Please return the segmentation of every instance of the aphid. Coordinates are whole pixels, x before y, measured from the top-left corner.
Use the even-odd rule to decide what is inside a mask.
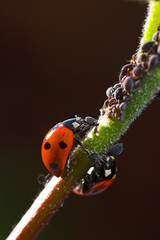
[[[114,106],[113,105],[112,112],[112,113],[116,113],[117,111],[116,107]]]
[[[118,120],[121,121],[123,120],[124,116],[124,114],[122,110],[121,113],[119,115]]]
[[[111,98],[113,92],[113,88],[111,87],[109,87],[106,91],[106,96],[109,98]]]
[[[109,101],[107,99],[104,103],[104,107],[107,107],[109,105]]]
[[[134,55],[136,54],[132,55],[132,58],[135,62],[136,60],[136,55]]]
[[[134,84],[135,86],[133,78],[129,76],[128,77],[127,76],[125,80],[122,85],[122,86],[125,91],[130,94],[131,93],[132,93],[134,89]]]
[[[133,64],[127,64],[123,66],[120,72],[119,77],[119,82],[121,82],[122,78],[126,75],[128,74],[129,76],[129,72],[133,69],[135,65]]]
[[[141,67],[137,65],[137,66],[134,67],[132,71],[133,77],[138,78],[140,77],[142,72]]]
[[[118,87],[115,91],[114,93],[114,97],[116,100],[121,99],[123,98],[122,91],[122,87]]]
[[[157,48],[157,54],[160,55],[160,43]]]
[[[99,159],[96,165],[91,167],[88,171],[86,175],[82,178],[78,185],[74,188],[73,192],[79,195],[88,196],[99,194],[109,187],[113,182],[116,176],[117,170],[115,159],[115,157],[121,154],[123,150],[123,145],[119,143],[114,145],[109,149],[109,151],[101,156],[97,155]]]
[[[153,41],[157,41],[160,42],[160,31],[158,31],[153,35],[152,39]]]
[[[116,104],[116,109],[119,110],[119,104]]]
[[[147,56],[144,52],[143,54],[139,55],[137,59],[137,64],[143,62],[145,62],[147,60]]]
[[[149,58],[148,63],[148,69],[149,69],[156,66],[158,64],[159,60],[159,59],[157,54],[153,54],[155,55],[151,55]]]
[[[124,111],[127,105],[126,102],[122,102],[119,107],[120,112],[121,111]]]
[[[119,112],[116,112],[115,114],[115,118],[117,118],[118,119],[120,115]]]
[[[112,115],[109,111],[107,114],[107,115],[108,118],[112,119]]]
[[[153,53],[154,47],[154,43],[156,42],[152,41],[148,41],[144,43],[141,48],[142,53],[146,53],[150,54]]]
[[[128,99],[128,96],[126,95],[123,96],[123,100],[125,103]]]
[[[113,98],[109,100],[109,105],[111,105],[117,102],[116,101],[114,98]]]
[[[94,133],[95,135],[98,131],[98,127],[97,125],[94,129]]]
[[[120,87],[121,87],[121,83],[118,83],[114,85],[113,88],[115,90]]]
[[[135,64],[136,60],[136,55],[134,55],[136,54],[132,55],[132,59],[130,61],[131,64]]]
[[[104,108],[100,109],[100,112],[102,116],[105,114],[105,110],[103,109]]]

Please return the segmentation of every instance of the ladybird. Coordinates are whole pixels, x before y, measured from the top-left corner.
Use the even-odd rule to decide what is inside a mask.
[[[114,145],[109,149],[109,151],[101,156],[98,155],[98,162],[88,170],[87,174],[83,177],[79,183],[73,190],[74,193],[79,195],[86,196],[90,196],[98,194],[102,192],[108,188],[113,182],[116,176],[117,172],[117,168],[115,160],[115,157],[121,154],[123,150],[123,144],[119,143]]]
[[[49,171],[53,174],[58,177],[61,176],[62,173],[65,166],[69,167],[69,158],[68,158],[72,148],[74,139],[87,153],[88,153],[86,149],[85,150],[81,142],[78,137],[78,134],[83,131],[89,130],[91,127],[98,126],[98,125],[97,121],[93,118],[91,117],[87,117],[84,119],[80,117],[76,117],[64,121],[57,124],[53,127],[50,130],[46,135],[42,143],[41,153],[44,164]]]

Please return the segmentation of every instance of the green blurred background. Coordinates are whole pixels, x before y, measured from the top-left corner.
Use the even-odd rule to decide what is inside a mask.
[[[88,0],[74,1],[55,0],[37,1],[6,1],[1,2],[0,13],[0,77],[1,81],[0,88],[0,108],[1,112],[0,137],[1,180],[0,185],[1,192],[0,201],[1,208],[0,221],[0,239],[5,239],[15,225],[30,206],[43,187],[37,183],[38,174],[48,174],[41,160],[40,150],[43,137],[50,128],[58,122],[71,117],[77,114],[83,117],[90,115],[96,118],[105,98],[106,88],[117,82],[120,69],[133,54],[138,45],[141,32],[141,27],[146,11],[146,5],[124,1]],[[63,206],[38,238],[38,240],[45,240],[56,239],[60,240],[75,239],[89,239],[93,240],[102,239],[113,240],[120,239],[124,240],[141,239],[159,239],[160,190],[159,171],[160,167],[159,128],[160,115],[159,110],[160,102],[156,99],[131,127],[128,132],[121,140],[124,144],[124,153],[117,159],[119,171],[115,183],[106,191],[99,195],[92,197],[82,197],[71,194]]]

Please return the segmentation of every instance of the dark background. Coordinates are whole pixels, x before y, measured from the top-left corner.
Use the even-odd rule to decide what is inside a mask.
[[[2,1],[0,8],[0,86],[0,145],[1,176],[0,187],[1,191],[0,198],[0,238],[4,239],[30,206],[42,187],[37,182],[37,175],[48,173],[41,160],[40,150],[43,137],[50,128],[58,122],[78,114],[83,117],[87,115],[98,117],[100,107],[105,99],[105,89],[117,82],[120,69],[132,55],[138,46],[142,23],[144,19],[146,6],[134,2],[97,0],[66,1],[62,0],[30,1],[23,1]],[[127,240],[137,239],[154,240],[159,239],[160,191],[159,171],[160,167],[159,128],[160,115],[159,110],[160,103],[156,99],[134,123],[126,134],[121,140],[124,144],[124,153],[117,159],[119,171],[115,183],[105,192],[96,196],[86,198],[71,194],[64,205],[37,239],[44,240],[56,239],[60,240],[73,239],[89,239],[93,240],[102,239],[114,240],[118,239]]]

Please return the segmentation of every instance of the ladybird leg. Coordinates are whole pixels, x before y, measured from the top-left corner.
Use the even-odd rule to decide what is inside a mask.
[[[98,153],[96,152],[94,152],[90,154],[88,150],[85,148],[84,147],[82,143],[78,138],[74,137],[74,139],[81,147],[88,155],[88,157],[95,165],[95,163],[99,163],[100,164],[102,160],[101,159]]]
[[[95,163],[99,161],[100,157],[99,159],[99,154],[96,152],[94,152],[90,154],[88,150],[85,148],[80,140],[81,139],[76,138],[75,136],[74,139],[81,147],[88,155],[88,158]]]
[[[70,157],[72,153],[72,151],[70,151],[70,152],[67,159],[66,163],[65,167],[66,165],[66,173],[67,179],[69,177],[69,173],[70,163]]]
[[[51,174],[50,173],[45,176],[44,174],[41,174],[37,177],[38,183],[43,185],[47,183],[51,178]]]
[[[80,141],[82,141],[82,139],[79,134],[78,132],[74,137],[75,138],[79,140]]]
[[[81,132],[82,131],[86,131],[90,129],[92,127],[96,127],[100,124],[96,122],[94,123],[86,123],[86,126],[82,126],[79,130]]]
[[[69,177],[69,173],[70,163],[70,159],[69,156],[66,162],[66,173],[68,179]]]
[[[78,143],[76,144],[80,145],[83,150],[89,155],[90,155],[87,149],[86,150],[81,141],[81,140],[75,137],[74,136],[74,140]]]
[[[90,174],[86,174],[82,180],[81,181],[81,189],[83,194],[85,194],[88,189],[89,189],[91,185],[91,181],[89,175]]]
[[[89,116],[87,117],[86,118],[82,120],[82,123],[78,130],[78,132],[86,131],[90,129],[92,127],[97,127],[99,124],[95,118]]]

